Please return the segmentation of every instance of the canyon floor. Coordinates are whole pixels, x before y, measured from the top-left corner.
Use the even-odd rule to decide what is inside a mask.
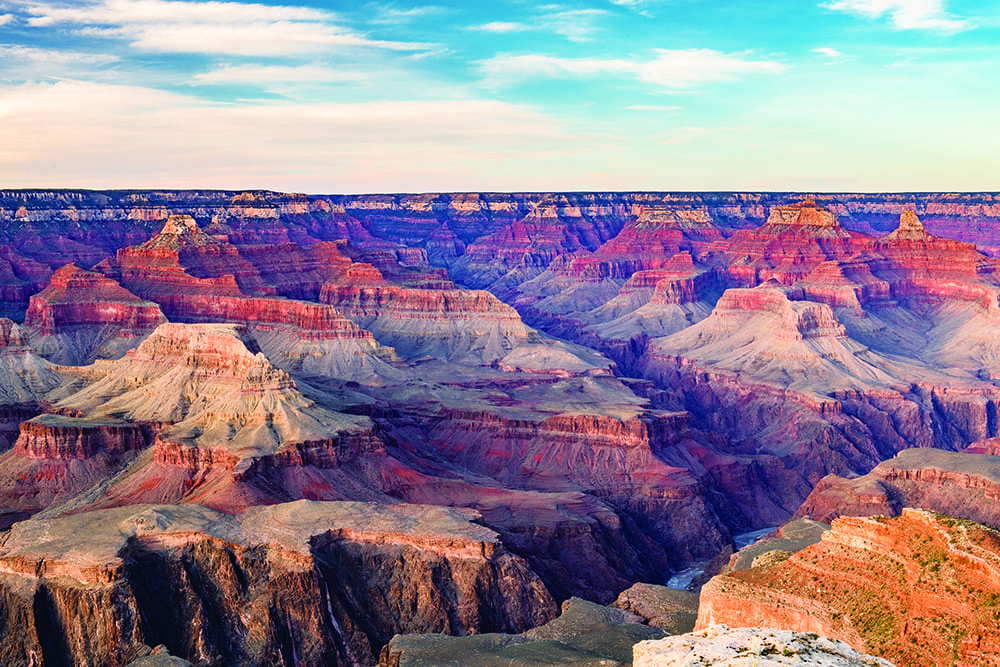
[[[569,193],[312,196],[267,191],[0,191],[0,531],[0,663],[7,665],[222,665],[665,664],[670,650],[715,655],[703,642],[749,642],[755,651],[840,655],[833,664],[926,664],[1000,664],[993,575],[1000,510],[1000,258],[1000,197],[994,194]],[[664,587],[674,575],[694,566],[702,597]],[[734,554],[735,536],[778,527],[770,539]],[[711,627],[771,627],[755,639]],[[694,628],[702,635],[655,646]],[[879,572],[877,591],[858,572]],[[805,632],[831,638],[823,650]]]

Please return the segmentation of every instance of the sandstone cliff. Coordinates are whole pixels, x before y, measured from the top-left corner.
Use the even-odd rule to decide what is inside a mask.
[[[846,641],[859,650],[886,657],[898,665],[959,665],[990,664],[1000,648],[1000,624],[996,610],[1000,569],[1000,539],[995,532],[980,525],[919,510],[905,509],[899,518],[838,518],[818,543],[786,558],[714,578],[702,589],[698,629],[721,623],[734,626],[762,626],[816,633]]]
[[[377,654],[393,634],[401,632],[519,632],[552,618],[556,608],[542,585],[520,560],[506,552],[492,532],[475,524],[473,512],[407,505],[387,507],[357,503],[312,503],[304,501],[225,515],[195,506],[148,505],[19,522],[0,544],[0,613],[3,626],[31,629],[6,636],[0,650],[4,664],[30,664],[124,665],[149,646],[163,644],[171,654],[200,664],[287,665],[374,665]]]

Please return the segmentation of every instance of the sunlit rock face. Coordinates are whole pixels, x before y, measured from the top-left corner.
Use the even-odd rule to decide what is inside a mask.
[[[856,649],[884,657],[899,665],[981,664],[993,660],[1000,647],[1000,625],[992,611],[997,594],[997,576],[1000,565],[1000,536],[985,526],[921,510],[905,509],[899,517],[838,518],[818,543],[788,556],[714,578],[702,589],[698,623],[699,630],[720,623],[732,626],[770,627],[818,634],[843,640]]]
[[[805,632],[795,632],[764,627],[744,628],[730,628],[724,625],[716,625],[698,632],[657,640],[644,641],[634,647],[634,667],[658,667],[707,664],[723,667],[737,667],[748,664],[763,667],[809,664],[831,667],[894,667],[889,661],[856,651],[844,642]]]

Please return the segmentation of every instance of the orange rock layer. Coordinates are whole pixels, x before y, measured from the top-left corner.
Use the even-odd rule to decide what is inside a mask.
[[[702,590],[697,629],[717,624],[751,627],[761,626],[798,631],[810,631],[846,641],[860,651],[884,657],[901,667],[993,664],[1000,647],[1000,535],[980,525],[909,508],[896,518],[838,518],[819,543],[775,563],[714,577]]]

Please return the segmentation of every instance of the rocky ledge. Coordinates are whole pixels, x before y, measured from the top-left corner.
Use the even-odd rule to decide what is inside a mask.
[[[521,632],[552,619],[557,608],[543,585],[520,559],[504,551],[496,534],[476,523],[476,512],[427,506],[301,501],[225,515],[199,506],[141,505],[17,523],[0,544],[0,627],[20,627],[24,631],[6,636],[0,648],[2,664],[63,664],[118,667],[162,643],[170,654],[200,664],[274,665],[373,665],[383,645],[396,633],[441,632],[458,635],[487,632]]]
[[[793,665],[814,665],[828,667],[894,667],[887,660],[860,653],[841,641],[820,636],[813,633],[803,633],[765,628],[729,628],[724,625],[717,625],[700,632],[641,642],[634,647],[634,667],[696,667],[702,665],[712,665],[716,667],[775,667]]]
[[[715,577],[702,589],[697,627],[702,630],[720,622],[732,626],[763,626],[803,632],[812,632],[843,640],[857,649],[887,658],[901,666],[991,664],[1000,650],[1000,534],[986,526],[921,510],[904,509],[900,517],[838,518],[817,543],[793,554],[776,552],[755,559],[754,567]]]

